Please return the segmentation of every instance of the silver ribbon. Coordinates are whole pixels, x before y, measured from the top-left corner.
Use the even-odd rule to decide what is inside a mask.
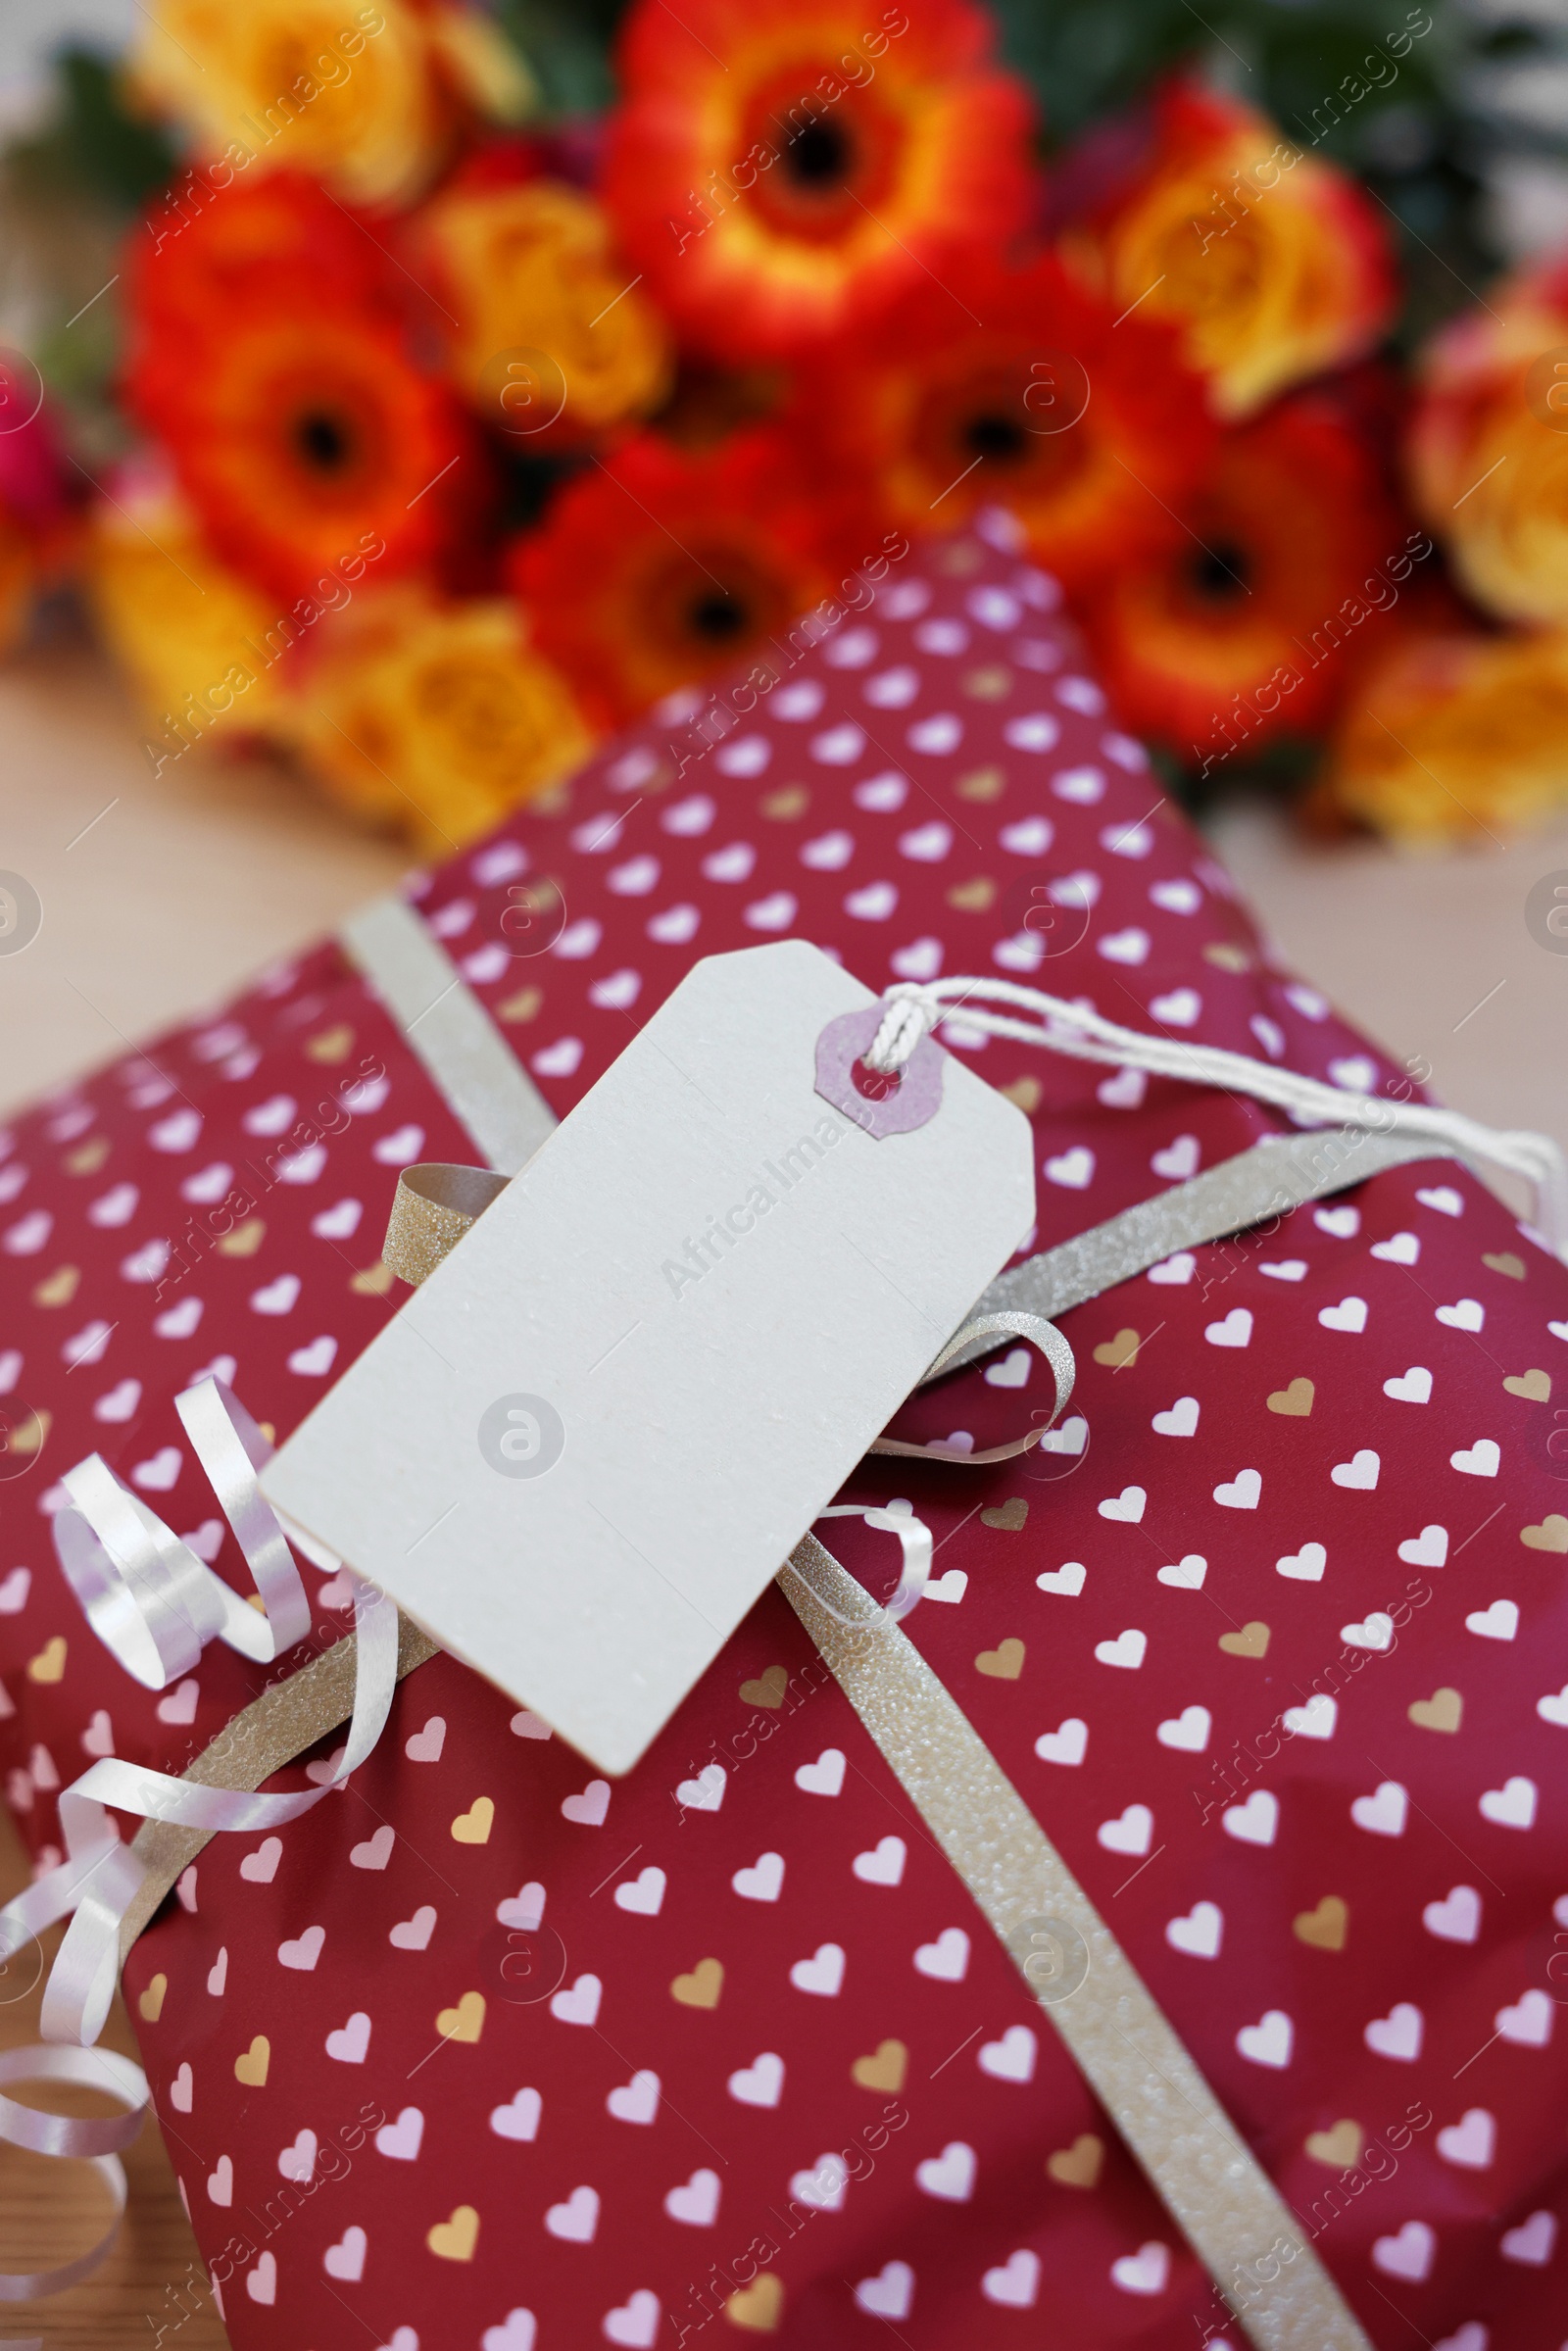
[[[942,1459],[977,1467],[1015,1457],[1037,1445],[1063,1411],[1074,1388],[1076,1368],[1071,1347],[1054,1325],[1040,1314],[1006,1303],[972,1315],[946,1345],[921,1378],[923,1385],[992,1349],[1006,1337],[1022,1338],[1045,1355],[1054,1375],[1055,1394],[1051,1414],[1018,1438],[982,1450],[965,1450],[939,1444],[919,1445],[881,1437],[868,1447],[870,1453]]]

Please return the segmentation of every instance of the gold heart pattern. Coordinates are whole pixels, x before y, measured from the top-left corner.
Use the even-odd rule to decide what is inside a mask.
[[[1463,1700],[1460,1692],[1452,1687],[1445,1686],[1435,1690],[1430,1698],[1412,1700],[1407,1709],[1408,1719],[1419,1728],[1449,1734],[1458,1733],[1463,1717]]]
[[[307,1039],[305,1051],[314,1061],[328,1065],[336,1065],[346,1059],[355,1043],[355,1031],[348,1023],[339,1023]]]
[[[42,1649],[27,1662],[26,1673],[29,1680],[40,1685],[58,1684],[63,1678],[69,1651],[67,1638],[56,1634],[48,1640]]]
[[[1010,1636],[994,1648],[981,1651],[974,1659],[976,1670],[993,1679],[1016,1681],[1022,1673],[1026,1655],[1024,1641]]]
[[[677,1975],[670,1984],[671,1997],[684,2006],[710,2010],[717,2006],[722,1992],[724,1978],[724,1966],[716,1959],[710,1957],[700,1960],[691,1971]]]
[[[776,2275],[770,2271],[761,2273],[751,2284],[732,2293],[724,2303],[725,2318],[737,2328],[760,2332],[775,2332],[782,2321],[785,2302],[784,2286]]]
[[[1342,1897],[1330,1893],[1324,1896],[1311,1911],[1298,1913],[1293,1921],[1293,1931],[1298,1939],[1315,1948],[1338,1952],[1345,1947],[1348,1935],[1349,1914],[1348,1905]]]
[[[862,2088],[896,2095],[904,2086],[908,2061],[907,2046],[900,2039],[890,2038],[882,2041],[874,2052],[856,2059],[851,2067],[852,2079]]]
[[[440,2009],[435,2020],[436,2030],[443,2039],[459,2043],[473,2044],[481,2038],[488,2007],[484,1995],[476,1990],[467,1990],[463,1993],[455,2006]]]
[[[10,1454],[16,1459],[25,1459],[40,1453],[53,1421],[49,1411],[32,1408],[20,1417],[10,1430],[8,1447]]]
[[[1094,1362],[1114,1370],[1129,1368],[1137,1363],[1141,1343],[1140,1334],[1133,1328],[1122,1328],[1110,1341],[1098,1344],[1093,1350]]]
[[[1274,1414],[1303,1418],[1311,1413],[1315,1396],[1315,1385],[1310,1379],[1300,1376],[1292,1379],[1284,1390],[1271,1393],[1267,1398],[1267,1408]]]
[[[265,1220],[259,1217],[251,1217],[220,1238],[217,1245],[219,1253],[226,1257],[246,1258],[255,1255],[262,1246],[267,1230]]]
[[[1098,2182],[1104,2159],[1104,2144],[1095,2133],[1083,2132],[1068,2147],[1054,2151],[1048,2157],[1046,2167],[1049,2177],[1059,2184],[1091,2190]]]
[[[544,1004],[544,991],[536,985],[528,985],[510,994],[497,1006],[497,1018],[510,1025],[521,1025],[531,1022],[538,1014]]]
[[[235,2058],[233,2066],[234,2077],[242,2084],[253,2087],[264,2087],[268,2081],[270,2059],[270,2043],[267,2036],[258,2034],[252,2040],[248,2048]]]
[[[477,2244],[480,2225],[478,2212],[473,2206],[465,2204],[455,2208],[448,2220],[433,2225],[427,2232],[426,2241],[431,2252],[441,2259],[465,2263],[472,2259]]]
[[[1305,2152],[1315,2162],[1337,2170],[1349,2170],[1358,2164],[1364,2142],[1364,2135],[1358,2124],[1352,2119],[1340,2119],[1330,2129],[1309,2133],[1304,2143]]]

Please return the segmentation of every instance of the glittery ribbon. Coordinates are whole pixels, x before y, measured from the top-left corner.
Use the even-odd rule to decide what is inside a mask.
[[[1016,1965],[1170,2213],[1258,2351],[1370,2351],[1367,2338],[1289,2209],[1210,2090],[1191,2054],[1031,1811],[918,1650],[813,1536],[805,1538],[777,1580],[891,1769]]]

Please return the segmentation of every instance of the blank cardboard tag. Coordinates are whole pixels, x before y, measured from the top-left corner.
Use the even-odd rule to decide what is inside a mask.
[[[1031,1133],[1022,1112],[950,1056],[935,1115],[914,1131],[873,1139],[816,1093],[816,1043],[827,1021],[874,1004],[871,993],[809,944],[787,942],[703,960],[272,1460],[262,1482],[270,1499],[387,1592],[441,1642],[547,1721],[605,1772],[630,1769],[1015,1247],[1034,1214]]]

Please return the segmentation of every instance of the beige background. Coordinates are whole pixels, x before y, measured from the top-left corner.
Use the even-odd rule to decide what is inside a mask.
[[[101,1062],[200,1005],[218,1004],[266,959],[320,937],[354,905],[393,882],[406,860],[395,845],[365,838],[273,765],[194,750],[155,778],[119,686],[81,646],[65,641],[0,671],[0,868],[25,873],[44,901],[43,930],[23,954],[0,957],[0,1112]],[[1523,900],[1539,874],[1568,865],[1568,821],[1547,841],[1417,860],[1373,845],[1305,846],[1271,812],[1241,808],[1216,821],[1211,834],[1290,960],[1398,1054],[1424,1053],[1447,1102],[1493,1123],[1545,1127],[1568,1145],[1568,956],[1545,954],[1524,930]],[[178,2351],[220,2351],[226,2338],[211,2303],[178,2291],[201,2273],[163,2145],[148,2128],[131,2153],[131,2215],[107,2265],[90,2282],[32,2314],[49,2342],[81,2351],[145,2351],[158,2332]],[[53,2166],[0,2146],[0,2266],[61,2261],[82,2250],[103,2225],[105,2194],[83,2165]],[[36,1990],[18,1996],[31,1970],[0,1971],[0,2047],[35,2037]],[[14,1832],[0,1815],[0,1899],[24,1880],[24,1865]],[[0,2335],[25,2336],[30,2319],[23,2309],[0,2320]],[[129,2049],[128,2024],[118,2010],[111,2043]]]

